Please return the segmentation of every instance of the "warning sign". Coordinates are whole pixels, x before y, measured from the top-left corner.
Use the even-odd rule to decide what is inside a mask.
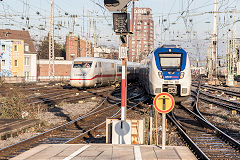
[[[175,103],[174,99],[172,95],[168,93],[161,93],[159,94],[154,98],[154,102],[153,103],[156,110],[161,113],[169,113],[174,107]]]

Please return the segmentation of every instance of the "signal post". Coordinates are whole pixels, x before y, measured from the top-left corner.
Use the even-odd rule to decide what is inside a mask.
[[[122,28],[122,31],[119,27],[120,31],[120,39],[122,44],[121,45],[119,49],[119,58],[123,59],[122,60],[122,78],[121,87],[122,85],[121,92],[121,120],[124,121],[126,120],[127,100],[127,49],[127,35],[129,31],[129,14],[127,14],[127,6],[125,6],[121,11],[125,16],[120,18],[126,22],[128,22],[122,25],[124,25],[125,29]],[[124,31],[125,33],[122,32]]]
[[[129,138],[125,138],[129,136],[126,136],[130,133],[129,126],[131,129],[131,125],[130,123],[126,121],[127,105],[127,49],[127,37],[129,33],[130,35],[130,15],[127,11],[127,4],[132,0],[104,0],[104,5],[109,11],[116,12],[118,13],[113,13],[113,20],[114,32],[118,35],[120,36],[120,43],[121,41],[119,48],[119,57],[122,61],[122,71],[121,92],[121,121],[117,122],[116,126],[121,126],[116,128],[113,128],[113,132],[116,132],[118,135],[118,139],[117,137],[113,137],[113,138],[117,138],[118,144],[129,144]],[[131,142],[131,136],[130,138],[130,144]]]
[[[156,110],[157,111],[161,113],[162,113],[162,149],[165,150],[166,138],[166,113],[167,113],[171,112],[174,107],[175,103],[174,99],[172,95],[168,93],[163,93],[165,92],[158,94],[154,99],[153,103]],[[157,131],[157,128],[156,129]]]
[[[118,35],[120,35],[120,39],[121,43],[119,49],[119,57],[122,61],[122,73],[121,92],[121,120],[124,121],[126,120],[127,94],[127,36],[130,32],[130,15],[131,14],[127,13],[127,4],[132,0],[104,0],[104,4],[106,8],[110,11],[114,12],[118,12],[117,13],[113,13],[113,20],[114,32]]]

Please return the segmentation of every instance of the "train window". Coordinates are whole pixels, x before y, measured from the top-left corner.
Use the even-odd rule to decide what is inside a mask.
[[[118,72],[122,72],[122,66],[118,66],[117,69],[118,67]]]
[[[127,71],[130,72],[133,70],[133,67],[127,67]]]
[[[97,68],[97,62],[95,65],[95,68]]]
[[[92,64],[92,62],[86,61],[75,61],[73,67],[74,68],[91,68]]]
[[[171,54],[168,53],[164,54],[159,54],[160,65],[161,65],[162,70],[173,69],[181,69],[182,58],[182,54]]]

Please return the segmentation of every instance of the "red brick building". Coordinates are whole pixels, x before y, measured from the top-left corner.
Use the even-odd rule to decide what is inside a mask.
[[[133,61],[133,62],[137,61],[138,62],[145,58],[145,56],[149,54],[154,48],[154,22],[152,16],[152,10],[149,8],[135,8],[134,13],[134,27],[133,34],[129,36],[129,61]],[[131,27],[133,22],[131,20]],[[132,15],[133,13],[133,8],[132,10]]]
[[[66,60],[72,60],[77,57],[80,57],[80,44],[79,37],[74,35],[71,33],[69,33],[66,37]]]
[[[69,33],[66,37],[66,60],[72,60],[77,57],[93,57],[93,50],[92,43],[90,42],[87,43],[87,41],[83,39],[82,39],[78,36],[75,35],[71,33]]]

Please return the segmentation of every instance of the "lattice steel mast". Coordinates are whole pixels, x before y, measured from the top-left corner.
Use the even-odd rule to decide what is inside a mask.
[[[54,79],[55,75],[54,68],[54,0],[51,0],[50,5],[51,6],[50,9],[50,25],[49,40],[49,80],[52,79]]]
[[[212,75],[213,73],[212,77],[213,75],[217,80],[217,38],[218,34],[217,27],[217,20],[218,12],[217,14],[218,10],[218,0],[215,0],[214,3],[214,21],[213,34],[212,45],[213,43],[212,54],[212,71],[213,69]]]

